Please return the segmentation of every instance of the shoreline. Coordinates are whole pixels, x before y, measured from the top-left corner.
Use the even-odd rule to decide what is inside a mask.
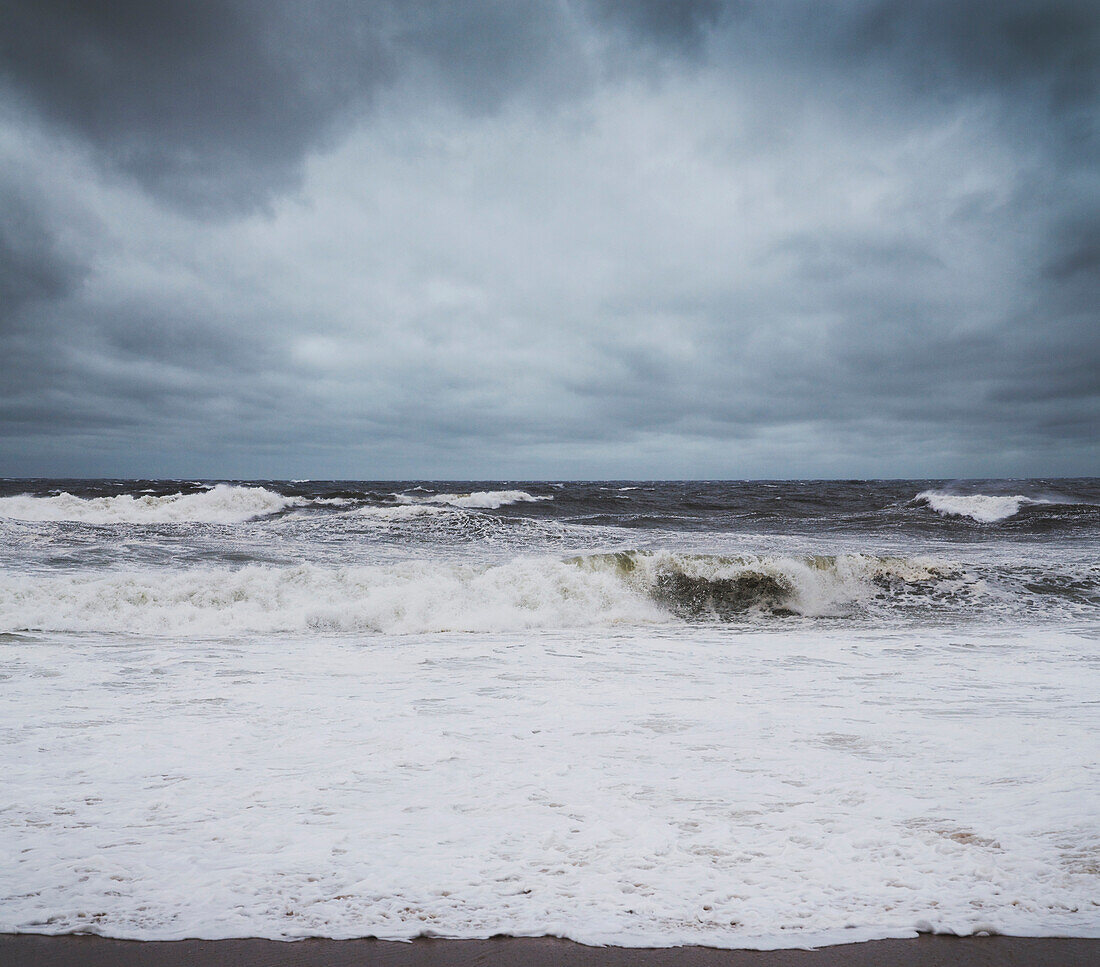
[[[922,935],[914,939],[886,939],[808,949],[751,950],[698,947],[643,948],[593,947],[553,937],[519,938],[502,936],[483,940],[420,939],[404,942],[369,939],[334,940],[321,938],[284,941],[249,938],[217,940],[142,941],[113,939],[90,935],[0,934],[0,962],[7,967],[290,967],[352,967],[357,964],[384,967],[472,967],[476,965],[518,964],[527,967],[808,967],[869,967],[886,964],[896,967],[1014,967],[1087,967],[1100,962],[1100,938]]]

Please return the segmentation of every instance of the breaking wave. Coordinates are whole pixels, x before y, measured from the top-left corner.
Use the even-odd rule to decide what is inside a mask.
[[[365,517],[377,521],[390,523],[450,513],[449,508],[427,504],[399,504],[394,506],[374,506],[362,507],[350,512],[356,516]]]
[[[737,557],[667,552],[620,552],[573,559],[581,568],[616,571],[623,580],[673,612],[684,617],[713,617],[724,621],[749,613],[820,617],[847,614],[855,607],[899,594],[955,591],[971,579],[956,567],[925,558],[882,557],[858,554],[807,557],[746,555]]]
[[[952,567],[931,560],[848,555],[832,557],[724,557],[656,552],[625,552],[560,559],[516,559],[496,566],[425,562],[339,568],[250,565],[237,570],[196,569],[165,572],[72,573],[43,576],[0,574],[0,632],[65,632],[220,635],[247,632],[302,632],[311,631],[411,634],[442,632],[488,632],[661,623],[679,620],[733,621],[753,615],[834,616],[880,605],[889,608],[909,596],[924,604],[972,590],[974,579]]]
[[[1023,506],[1045,504],[1052,501],[1032,498],[1022,495],[1001,496],[995,495],[959,495],[934,491],[923,491],[913,499],[913,504],[926,506],[943,516],[966,517],[981,523],[994,523],[1016,515]]]
[[[218,484],[203,492],[160,496],[123,494],[115,496],[81,498],[66,492],[50,496],[19,495],[0,498],[0,517],[25,521],[44,522],[66,521],[100,525],[124,524],[205,523],[236,523],[275,513],[304,502],[301,498],[287,497],[264,488]]]
[[[436,494],[424,497],[414,497],[407,494],[396,494],[397,499],[405,504],[440,504],[463,509],[487,509],[494,510],[504,506],[519,503],[544,501],[554,499],[549,496],[535,496],[523,490],[507,490],[505,491],[483,491],[464,494]]]
[[[924,506],[945,517],[967,518],[983,524],[995,523],[1012,518],[1026,508],[1041,508],[1060,509],[1061,514],[1086,511],[1095,512],[1097,508],[1096,502],[1053,494],[1043,496],[1009,495],[988,495],[982,494],[964,495],[928,490],[917,494],[910,502],[910,506]]]
[[[670,620],[667,613],[623,583],[611,570],[598,575],[559,561],[538,560],[487,566],[410,563],[368,567],[322,568],[308,565],[286,568],[251,565],[235,571],[199,570],[151,573],[88,574],[29,578],[0,574],[0,630],[215,635],[249,632],[351,631],[396,634],[522,630]]]

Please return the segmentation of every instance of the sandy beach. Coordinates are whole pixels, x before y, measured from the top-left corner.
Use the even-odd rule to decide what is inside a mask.
[[[964,937],[924,935],[918,938],[823,947],[812,950],[722,950],[706,947],[673,947],[657,949],[585,946],[553,937],[496,937],[482,941],[448,941],[428,938],[404,944],[355,938],[353,942],[309,939],[295,943],[249,939],[156,942],[122,941],[93,936],[43,936],[35,934],[4,934],[0,936],[0,961],[9,967],[137,967],[148,964],[163,967],[348,967],[368,964],[383,967],[451,967],[480,964],[523,964],[532,967],[793,967],[855,967],[888,964],[898,967],[975,967],[979,965],[1084,967],[1100,960],[1100,939],[1049,937]]]
[[[9,967],[176,967],[351,967],[356,964],[383,967],[463,967],[467,965],[523,964],[527,967],[803,967],[859,967],[888,964],[897,967],[975,967],[979,965],[1083,967],[1100,962],[1100,939],[922,936],[913,940],[886,940],[805,950],[722,950],[700,947],[650,949],[592,947],[554,938],[495,938],[487,940],[450,940],[422,939],[404,944],[366,939],[338,941],[314,939],[292,942],[245,939],[207,941],[137,942],[86,936],[0,935],[0,962]]]

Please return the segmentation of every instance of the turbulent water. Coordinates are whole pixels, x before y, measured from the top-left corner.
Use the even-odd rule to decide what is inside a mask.
[[[1100,936],[1100,480],[612,483],[0,480],[0,856],[0,930],[148,938],[554,934],[599,944],[789,946],[936,931]]]

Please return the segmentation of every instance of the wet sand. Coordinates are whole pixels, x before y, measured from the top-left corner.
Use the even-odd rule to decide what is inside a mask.
[[[19,935],[0,935],[0,963],[7,967],[312,967],[471,967],[475,965],[522,965],[526,967],[873,967],[1046,967],[1092,967],[1100,962],[1100,939],[924,936],[910,940],[887,940],[806,950],[751,951],[691,947],[652,949],[590,947],[554,938],[495,938],[487,940],[419,940],[407,943],[366,940],[312,939],[289,943],[256,939],[158,942],[124,941],[88,936]]]

